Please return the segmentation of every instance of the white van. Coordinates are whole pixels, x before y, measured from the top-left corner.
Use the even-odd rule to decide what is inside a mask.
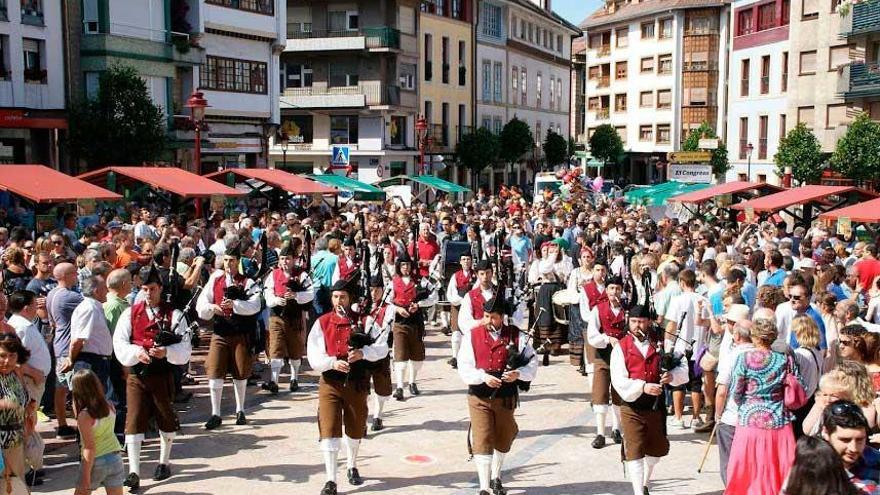
[[[561,185],[563,184],[562,180],[557,178],[555,172],[539,172],[535,175],[534,182],[533,200],[535,203],[544,201],[544,196],[543,194],[546,189],[550,189],[555,195],[559,193]]]

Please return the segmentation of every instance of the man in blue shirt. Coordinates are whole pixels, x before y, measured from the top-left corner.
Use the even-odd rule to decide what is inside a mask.
[[[782,254],[778,251],[773,251],[767,259],[766,265],[769,275],[762,285],[770,285],[778,287],[782,287],[786,274],[785,270],[782,268],[784,263]]]
[[[313,301],[313,306],[317,316],[322,315],[332,309],[330,298],[330,288],[333,284],[332,279],[337,263],[337,256],[328,251],[328,241],[326,237],[322,237],[317,240],[315,245],[316,251],[311,258],[311,274],[315,290],[315,297]]]
[[[513,227],[513,232],[508,241],[512,251],[514,265],[521,265],[526,263],[530,258],[533,248],[531,240],[523,234],[523,228],[521,224],[515,224]]]

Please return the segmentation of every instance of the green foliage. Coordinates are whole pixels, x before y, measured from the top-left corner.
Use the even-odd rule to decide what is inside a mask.
[[[576,149],[576,142],[574,138],[571,138],[567,140],[567,153],[568,157],[570,157],[574,156]]]
[[[699,127],[691,131],[685,140],[682,146],[682,151],[699,151],[699,140],[704,138],[709,139],[718,139],[714,130],[707,122],[703,122]],[[719,141],[718,149],[712,150],[710,162],[713,174],[718,177],[724,176],[730,168],[728,157],[728,151],[724,142]]]
[[[94,99],[84,101],[73,105],[70,111],[70,125],[67,145],[72,155],[85,161],[90,169],[113,165],[136,165],[161,159],[166,147],[166,122],[162,110],[151,101],[145,82],[132,67],[125,66],[114,66],[100,75],[98,93]]]
[[[459,163],[465,167],[476,173],[480,171],[488,165],[490,165],[498,161],[501,147],[499,138],[487,129],[481,126],[472,133],[462,136],[456,147],[456,155]]]
[[[880,124],[872,121],[867,113],[861,113],[850,125],[846,133],[838,142],[835,150],[831,158],[831,167],[837,172],[848,178],[859,180],[868,179],[877,179],[880,175]]]
[[[501,148],[499,158],[506,163],[515,163],[521,158],[523,154],[530,150],[532,146],[533,138],[532,133],[527,123],[515,117],[504,126],[500,136],[500,144]]]
[[[589,140],[589,146],[591,155],[596,159],[602,161],[604,165],[610,162],[615,163],[624,152],[623,143],[614,127],[608,124],[602,124],[596,128]]]
[[[800,184],[805,184],[817,182],[821,176],[822,171],[820,166],[822,161],[823,155],[820,143],[814,134],[808,129],[804,123],[798,123],[780,142],[775,158],[777,176],[783,177],[786,167],[791,167],[793,179]]]
[[[548,130],[544,143],[544,151],[547,164],[552,167],[564,163],[571,155],[568,154],[568,144],[565,139],[560,135],[551,130]]]

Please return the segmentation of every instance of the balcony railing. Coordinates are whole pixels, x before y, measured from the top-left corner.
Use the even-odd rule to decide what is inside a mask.
[[[292,51],[315,51],[349,49],[354,50],[365,49],[400,49],[401,45],[400,30],[385,26],[364,28],[357,30],[344,30],[312,29],[308,31],[288,30],[288,39],[301,41],[288,41],[287,50]],[[331,39],[335,41],[324,44],[319,41],[311,42],[305,40],[320,40],[322,39]]]
[[[610,44],[608,45],[600,45],[597,49],[597,56],[601,56],[599,57],[610,55],[611,51],[611,47]]]
[[[244,11],[266,15],[274,15],[274,0],[206,0],[205,3]]]
[[[448,148],[450,143],[449,138],[449,126],[440,124],[431,124],[428,128],[426,137],[430,139],[434,149],[443,149]]]
[[[839,69],[838,92],[848,97],[867,96],[880,96],[880,66],[876,63],[855,62],[844,66]]]
[[[381,48],[400,49],[400,31],[390,27],[373,27],[362,29],[363,34],[366,38],[366,47],[369,49],[377,49]]]
[[[706,71],[716,71],[718,68],[718,63],[714,61],[684,61],[683,64],[683,72]]]
[[[880,6],[873,2],[851,3],[850,10],[847,15],[841,19],[841,34],[847,36],[880,31]]]

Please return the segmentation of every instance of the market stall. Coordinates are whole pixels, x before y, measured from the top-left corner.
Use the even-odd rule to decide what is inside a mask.
[[[316,196],[319,198],[325,195],[337,196],[338,190],[313,180],[295,175],[280,169],[249,169],[233,168],[215,172],[207,175],[205,177],[232,187],[239,186],[250,195],[263,197],[273,209],[289,204],[291,198],[296,198],[313,200]]]
[[[737,212],[729,208],[734,204],[783,191],[783,187],[763,182],[736,181],[717,185],[699,190],[678,195],[670,199],[671,202],[678,203],[685,209],[696,216],[705,215],[712,207],[726,210],[731,221],[736,221]]]
[[[830,225],[836,225],[838,231],[845,231],[849,229],[853,229],[854,225],[861,224],[864,230],[875,236],[880,232],[880,198],[833,210],[820,214],[819,219]]]
[[[387,198],[385,191],[373,185],[361,182],[345,176],[328,173],[305,176],[309,178],[338,190],[338,197],[346,200],[365,201],[383,201]]]
[[[843,186],[804,185],[800,187],[784,190],[780,192],[733,205],[732,208],[745,213],[745,221],[752,222],[778,212],[784,212],[794,218],[797,224],[807,226],[811,224],[816,215],[867,200],[877,198],[877,194],[855,187]]]
[[[464,201],[464,194],[472,192],[469,188],[429,175],[400,175],[375,182],[373,185],[381,188],[388,194],[389,198],[400,197],[406,205],[410,205],[412,200],[417,199],[425,203],[433,201],[430,195],[433,191],[433,199],[436,199],[438,191],[456,196],[457,201]]]

